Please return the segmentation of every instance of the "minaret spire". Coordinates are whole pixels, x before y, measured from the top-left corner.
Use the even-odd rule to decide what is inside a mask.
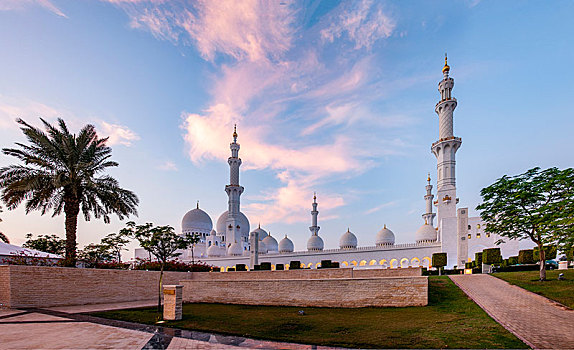
[[[429,224],[432,226],[434,226],[433,222],[435,215],[433,212],[433,208],[432,208],[434,196],[432,193],[432,189],[433,187],[431,184],[430,172],[427,177],[426,194],[424,197],[426,204],[426,210],[424,214],[422,216],[425,222],[425,224]]]
[[[230,184],[225,187],[225,190],[228,196],[228,217],[226,221],[226,230],[225,234],[227,243],[236,242],[241,242],[246,247],[248,243],[246,238],[241,237],[241,230],[239,217],[240,215],[240,197],[244,190],[244,189],[239,183],[239,169],[242,163],[241,159],[239,157],[240,146],[237,142],[237,129],[235,124],[233,135],[233,141],[230,145],[231,155],[228,159],[228,163],[230,168]]]
[[[312,225],[308,228],[311,232],[311,236],[308,241],[307,248],[311,251],[318,251],[323,250],[324,244],[322,240],[318,235],[320,228],[318,225],[318,215],[319,211],[317,209],[318,204],[317,201],[316,192],[314,192],[311,215],[312,217]]]

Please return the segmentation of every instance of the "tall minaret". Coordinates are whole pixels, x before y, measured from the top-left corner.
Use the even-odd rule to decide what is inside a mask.
[[[228,217],[226,221],[226,241],[227,247],[234,242],[240,243],[243,246],[247,246],[247,242],[242,241],[241,230],[239,217],[240,213],[240,197],[244,190],[244,188],[239,185],[239,169],[242,162],[238,155],[240,146],[237,142],[237,137],[236,126],[234,126],[233,141],[230,145],[231,153],[231,157],[228,158],[228,163],[230,167],[230,184],[225,186],[225,190],[228,196]]]
[[[442,239],[443,231],[443,218],[456,218],[456,199],[455,160],[455,155],[462,143],[461,138],[455,137],[453,133],[453,112],[457,105],[457,100],[452,97],[452,91],[454,84],[453,78],[449,77],[450,68],[447,63],[447,58],[445,53],[445,64],[442,70],[444,79],[439,82],[438,87],[441,97],[440,101],[435,105],[435,111],[438,115],[439,119],[439,140],[433,143],[431,149],[437,160],[437,216],[440,238]]]
[[[427,178],[426,193],[424,197],[426,204],[426,212],[422,215],[424,222],[434,227],[433,221],[436,214],[433,213],[433,207],[432,209],[434,194],[433,196],[432,191],[433,185],[432,187],[431,183],[430,172]]]
[[[308,251],[322,251],[324,248],[324,243],[321,237],[318,236],[319,228],[317,218],[319,213],[317,209],[318,204],[316,200],[316,194],[314,194],[311,213],[312,217],[312,224],[309,228],[312,234],[308,240],[307,247]]]
[[[317,225],[318,223],[318,213],[319,213],[317,209],[318,204],[316,200],[316,193],[314,193],[314,197],[313,198],[314,202],[312,204],[312,208],[313,208],[311,212],[312,218],[312,226],[309,227],[310,231],[311,231],[312,235],[317,236],[320,229],[321,228]]]

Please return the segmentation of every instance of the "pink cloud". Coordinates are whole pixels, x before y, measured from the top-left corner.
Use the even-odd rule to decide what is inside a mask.
[[[22,10],[30,6],[40,6],[53,13],[59,16],[64,18],[68,18],[64,13],[49,0],[2,0],[0,3],[0,11]]]
[[[109,138],[107,144],[108,146],[119,145],[127,146],[131,146],[133,141],[136,141],[140,139],[138,135],[127,127],[122,125],[108,123],[104,121],[99,122],[102,133],[102,135]]]

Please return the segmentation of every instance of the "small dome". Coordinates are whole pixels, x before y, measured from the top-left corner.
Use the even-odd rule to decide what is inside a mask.
[[[228,247],[227,251],[227,255],[235,256],[239,256],[243,255],[244,251],[240,243],[234,242]]]
[[[259,226],[259,227],[255,229],[252,233],[257,232],[258,234],[258,239],[261,241],[268,236],[268,233],[263,229]]]
[[[382,229],[377,233],[375,242],[376,246],[390,245],[394,245],[395,243],[395,236],[393,232],[389,229],[385,225],[383,229]]]
[[[278,248],[280,253],[286,253],[293,252],[294,250],[294,245],[292,241],[285,235],[285,236],[279,243]]]
[[[266,247],[268,252],[277,252],[278,250],[278,243],[274,237],[273,237],[269,234],[268,236],[264,238],[262,242],[264,243]]]
[[[210,232],[210,236],[216,236],[216,231],[212,229]]]
[[[258,252],[261,253],[267,253],[268,250],[264,242],[263,241],[259,241],[258,244]]]
[[[218,257],[224,255],[221,248],[213,244],[207,249],[207,255],[210,257]]]
[[[434,227],[432,226],[427,223],[425,223],[418,229],[415,235],[416,242],[419,243],[421,242],[436,241],[437,237],[437,233]]]
[[[341,236],[339,245],[341,249],[355,249],[357,246],[357,238],[349,229]]]
[[[211,231],[213,227],[212,221],[208,214],[199,208],[195,208],[195,209],[188,211],[184,216],[182,220],[182,232],[198,231],[199,230]]]
[[[307,249],[310,251],[320,251],[324,249],[324,243],[322,239],[322,238],[317,235],[311,235],[311,236],[308,240],[307,245]]]

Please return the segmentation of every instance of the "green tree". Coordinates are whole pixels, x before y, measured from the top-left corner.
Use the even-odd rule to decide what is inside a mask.
[[[138,241],[141,247],[155,257],[160,264],[160,276],[158,285],[159,289],[158,300],[158,313],[161,313],[161,298],[163,282],[163,275],[165,264],[171,259],[178,257],[181,253],[177,251],[186,249],[191,246],[193,240],[191,235],[187,234],[183,236],[177,235],[173,227],[169,226],[153,226],[152,222],[144,225],[137,225],[133,222],[128,222],[125,229],[120,232],[125,235],[132,234]]]
[[[107,138],[99,138],[93,125],[85,125],[77,135],[70,133],[63,119],[58,119],[56,127],[41,119],[46,131],[32,126],[21,119],[17,119],[22,131],[30,144],[15,143],[20,148],[4,148],[2,153],[15,157],[23,163],[0,168],[0,186],[2,190],[2,199],[10,210],[14,209],[25,200],[26,213],[35,210],[41,211],[42,215],[51,210],[53,216],[60,215],[63,211],[65,215],[66,245],[65,266],[74,267],[76,262],[76,239],[78,215],[81,211],[86,221],[90,221],[92,214],[96,218],[103,218],[104,222],[109,223],[111,214],[116,214],[121,220],[132,214],[137,215],[138,197],[132,192],[120,187],[118,181],[110,176],[102,174],[107,168],[119,166],[117,162],[110,160],[111,148],[106,146]]]
[[[121,231],[118,233],[109,233],[106,237],[102,238],[101,243],[102,245],[107,246],[109,251],[113,252],[114,256],[117,261],[121,263],[121,255],[122,251],[127,250],[125,247],[131,240],[131,234],[126,231]]]
[[[503,238],[496,243],[504,242],[504,238],[511,239],[530,239],[539,247],[540,280],[546,280],[544,245],[558,243],[566,240],[574,234],[574,169],[570,168],[562,170],[551,168],[544,170],[533,168],[520,175],[512,176],[503,176],[493,184],[481,190],[483,201],[477,208],[481,213],[482,219],[487,223],[485,231],[491,233],[498,234]]]
[[[433,253],[432,256],[432,267],[434,267],[438,268],[439,275],[441,275],[441,271],[443,267],[447,265],[447,253]]]
[[[39,235],[38,238],[34,239],[32,233],[28,233],[26,236],[26,242],[21,246],[23,247],[33,249],[44,252],[60,255],[64,255],[66,248],[66,240],[59,237],[54,234],[50,235]]]
[[[190,233],[192,234],[187,234],[188,239],[190,243],[192,256],[192,265],[196,264],[195,263],[194,256],[194,249],[196,244],[200,242],[200,238],[199,234],[195,233]]]
[[[86,263],[90,267],[97,267],[98,263],[111,261],[114,259],[115,255],[108,245],[91,243],[85,246],[82,250],[78,251],[78,258]]]

